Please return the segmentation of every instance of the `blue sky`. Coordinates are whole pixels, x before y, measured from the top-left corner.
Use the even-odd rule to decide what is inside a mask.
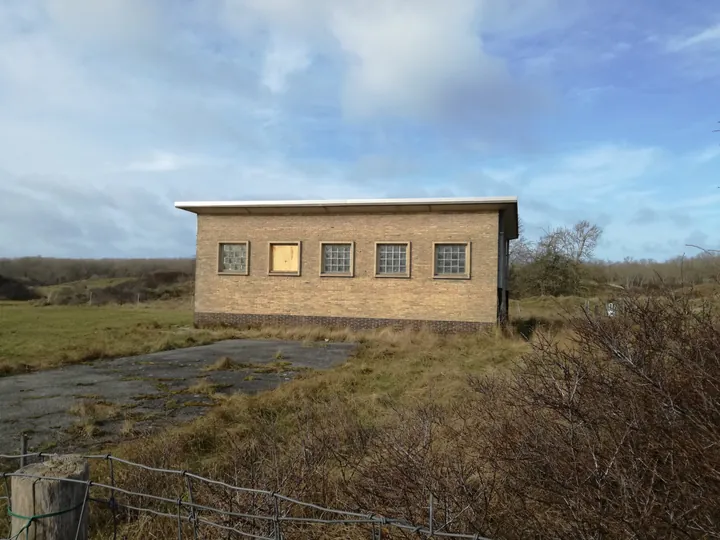
[[[603,258],[664,258],[697,252],[686,243],[720,249],[720,133],[711,133],[720,118],[720,4],[713,0],[605,0],[233,0],[1,0],[0,5],[0,256],[148,257],[193,255],[195,223],[192,215],[173,209],[175,200],[191,200],[518,195],[524,228],[532,239],[544,229],[586,219],[604,226],[605,234],[597,254]]]

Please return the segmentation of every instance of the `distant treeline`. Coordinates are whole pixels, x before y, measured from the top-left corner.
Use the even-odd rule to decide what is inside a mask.
[[[678,257],[662,262],[651,260],[637,260],[627,259],[621,262],[597,261],[574,262],[564,257],[543,255],[529,261],[511,264],[511,294],[516,298],[546,295],[551,296],[575,295],[580,296],[595,296],[619,286],[627,290],[641,291],[654,290],[661,288],[677,288],[710,284],[720,284],[720,255],[702,253],[693,257],[682,258]]]
[[[602,294],[611,286],[619,286],[631,290],[645,290],[662,287],[679,287],[709,283],[720,283],[720,253],[706,250],[693,248],[693,256],[675,258],[662,262],[645,259],[638,260],[627,258],[622,262],[600,261],[593,254],[602,234],[602,228],[586,221],[581,221],[570,227],[562,227],[548,231],[536,242],[528,240],[521,234],[519,239],[511,243],[510,270],[510,291],[517,298],[532,296],[585,296]]]
[[[592,262],[585,265],[588,276],[592,279],[601,283],[611,283],[621,285],[627,288],[639,288],[656,287],[662,285],[674,287],[700,284],[720,281],[720,254],[702,252],[694,256],[684,257],[678,257],[662,262],[643,259],[639,260],[627,259],[621,262]]]
[[[646,259],[627,259],[618,262],[602,261],[592,258],[592,243],[584,242],[581,249],[569,247],[574,244],[545,238],[533,246],[520,239],[511,258],[511,289],[515,298],[540,295],[593,294],[592,288],[608,285],[619,285],[629,289],[644,289],[658,287],[662,284],[673,287],[720,282],[720,253],[702,252],[690,257],[678,257],[662,262]],[[195,260],[190,258],[164,259],[68,259],[37,257],[26,257],[13,259],[0,259],[0,276],[16,280],[28,286],[44,286],[61,284],[95,278],[142,278],[158,273],[186,274],[189,278],[194,274]]]
[[[190,275],[194,274],[195,260],[190,258],[164,259],[68,259],[37,257],[24,257],[12,259],[0,259],[0,275],[20,281],[31,286],[42,286],[55,285],[94,278],[108,278],[141,277],[161,272],[181,273]]]

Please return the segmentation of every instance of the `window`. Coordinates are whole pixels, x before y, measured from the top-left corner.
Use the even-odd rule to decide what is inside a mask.
[[[434,246],[434,277],[461,278],[468,278],[470,274],[469,271],[469,243],[436,243]]]
[[[409,277],[409,243],[378,243],[376,246],[376,276],[391,277]]]
[[[337,276],[352,277],[353,273],[353,243],[349,242],[341,243],[329,243],[321,242],[321,263],[320,274],[323,276]]]
[[[300,275],[300,268],[301,246],[301,242],[269,242],[269,264],[268,273],[278,275]]]
[[[219,243],[219,262],[218,273],[248,275],[248,242],[238,242],[236,243]]]

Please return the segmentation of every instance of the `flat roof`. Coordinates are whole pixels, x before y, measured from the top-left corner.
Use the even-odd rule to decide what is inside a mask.
[[[175,203],[176,208],[199,214],[309,214],[345,213],[432,212],[455,212],[505,210],[505,229],[510,239],[516,238],[518,233],[517,197],[501,197],[413,198],[379,199],[311,200],[219,201],[192,201]]]

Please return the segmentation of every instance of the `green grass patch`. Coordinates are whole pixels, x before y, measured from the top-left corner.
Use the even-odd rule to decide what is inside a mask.
[[[150,307],[102,306],[51,306],[39,307],[20,302],[0,302],[0,376],[44,369],[92,360],[148,353],[211,343],[218,340],[239,336],[238,331],[231,329],[192,329],[192,312],[187,309],[170,308],[157,305]]]

